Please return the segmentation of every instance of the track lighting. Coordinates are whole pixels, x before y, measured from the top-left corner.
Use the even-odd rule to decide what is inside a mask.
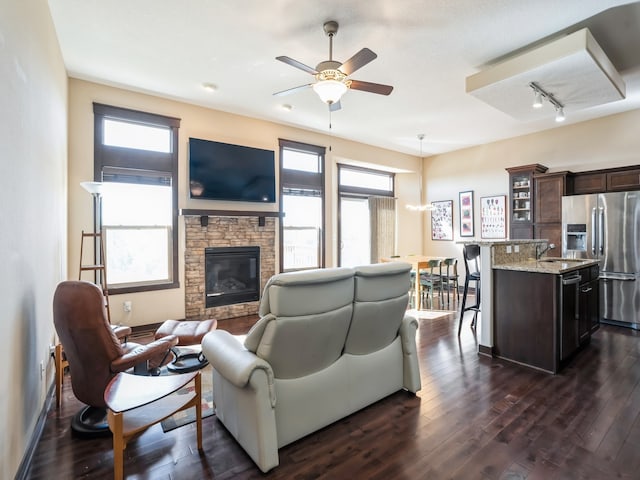
[[[542,96],[540,92],[539,91],[535,91],[534,103],[533,101],[532,107],[537,109],[542,107],[543,105],[542,100]]]
[[[543,107],[543,99],[545,99],[555,108],[556,112],[556,116],[555,118],[556,122],[563,122],[566,118],[564,114],[564,105],[557,100],[552,94],[547,92],[534,82],[530,82],[529,87],[533,90],[535,95],[534,100],[532,107],[537,109]]]

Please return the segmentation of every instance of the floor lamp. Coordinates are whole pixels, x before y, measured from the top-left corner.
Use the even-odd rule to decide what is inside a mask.
[[[94,223],[93,225],[94,243],[93,247],[94,253],[93,257],[94,265],[100,265],[103,260],[101,257],[101,243],[99,237],[94,234],[101,233],[101,216],[102,208],[101,204],[102,198],[101,196],[103,184],[99,182],[84,181],[79,183],[83,188],[93,196],[93,217]],[[94,283],[101,285],[102,283],[102,271],[94,270]]]

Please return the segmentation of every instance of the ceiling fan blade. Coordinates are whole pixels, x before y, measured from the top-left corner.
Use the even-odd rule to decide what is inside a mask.
[[[329,104],[329,109],[332,113],[341,109],[341,105],[340,101],[339,101]]]
[[[296,68],[300,69],[310,74],[314,75],[318,73],[315,69],[304,64],[287,56],[280,56],[275,58],[276,59]]]
[[[277,92],[272,95],[276,96],[282,96],[292,94],[312,86],[312,84],[305,84],[307,85],[303,85],[291,88],[281,91]]]
[[[340,66],[339,69],[341,72],[348,76],[365,65],[377,58],[377,54],[367,48],[363,48]]]
[[[393,86],[356,80],[352,80],[350,85],[350,89],[358,90],[384,95],[389,95],[393,90]]]

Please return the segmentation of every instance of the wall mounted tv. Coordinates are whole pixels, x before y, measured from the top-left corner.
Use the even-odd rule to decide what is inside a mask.
[[[275,202],[275,166],[274,151],[193,138],[189,138],[189,182],[191,198],[202,199],[270,203]]]

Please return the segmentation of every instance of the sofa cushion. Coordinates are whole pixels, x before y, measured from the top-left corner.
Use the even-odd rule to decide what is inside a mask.
[[[348,268],[335,268],[301,272],[284,273],[272,277],[265,288],[260,310],[261,318],[250,331],[245,340],[245,347],[269,363],[272,367],[276,378],[293,378],[310,374],[323,369],[337,360],[342,353],[353,310],[354,274],[353,270]]]
[[[354,311],[344,349],[345,353],[357,355],[365,355],[385,347],[396,339],[408,304],[410,284],[410,264],[392,262],[359,267],[355,269]]]

